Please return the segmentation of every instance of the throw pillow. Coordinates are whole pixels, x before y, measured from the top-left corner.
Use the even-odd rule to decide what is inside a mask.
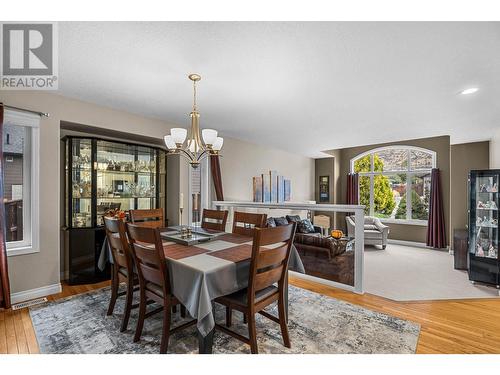
[[[301,221],[301,219],[299,215],[286,215],[286,219],[287,219],[289,223],[297,222],[297,223]]]
[[[269,219],[268,217],[266,221],[267,227],[276,227],[275,219],[271,217]]]
[[[277,217],[279,218],[274,218],[276,226],[280,226],[287,225],[289,224],[286,218],[284,217]]]
[[[297,227],[297,231],[300,233],[314,233],[315,231],[314,227],[310,220],[309,219],[305,219],[298,222]]]

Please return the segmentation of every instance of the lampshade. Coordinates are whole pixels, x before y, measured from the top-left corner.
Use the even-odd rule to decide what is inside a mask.
[[[173,141],[177,144],[183,144],[187,136],[187,130],[183,128],[172,128],[171,131],[171,135],[173,139]]]
[[[210,129],[203,129],[202,132],[202,136],[203,140],[206,145],[213,145],[217,137],[218,133],[216,130]]]
[[[168,149],[175,149],[176,147],[176,145],[171,135],[166,135],[168,136],[164,136],[164,141]]]
[[[222,149],[223,143],[223,138],[221,137],[217,137],[212,146],[212,149],[215,151],[220,151]]]

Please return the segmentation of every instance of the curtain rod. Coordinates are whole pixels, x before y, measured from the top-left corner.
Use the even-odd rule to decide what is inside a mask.
[[[3,106],[8,109],[16,110],[36,114],[42,117],[49,117],[50,115],[49,113],[45,113],[22,108],[17,107],[13,106],[6,105],[4,104]]]

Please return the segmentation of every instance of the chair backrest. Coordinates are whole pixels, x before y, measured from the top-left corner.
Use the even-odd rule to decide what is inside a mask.
[[[267,214],[261,214],[241,212],[235,211],[234,213],[233,222],[232,233],[244,235],[249,236],[253,236],[255,227],[263,228],[266,226]]]
[[[139,281],[144,289],[146,283],[152,283],[162,288],[164,297],[170,294],[170,281],[168,273],[168,269],[166,265],[165,258],[160,232],[158,228],[149,228],[134,224],[127,224],[127,230],[131,244],[131,248],[137,268],[139,277]]]
[[[216,210],[204,209],[203,214],[201,226],[203,229],[212,230],[225,231],[226,224],[228,215],[228,210],[220,211],[222,210]]]
[[[128,272],[131,272],[133,268],[133,262],[126,231],[126,227],[123,220],[110,217],[104,217],[104,222],[106,234],[111,252],[114,264],[120,267],[126,268]]]
[[[289,258],[296,227],[296,223],[291,223],[290,225],[266,228],[256,228],[253,240],[252,256],[251,260],[248,289],[249,306],[255,298],[255,293],[272,285],[277,282],[280,288],[282,288],[287,272]]]
[[[146,223],[142,225],[152,228],[159,228],[164,227],[164,216],[162,207],[157,209],[145,209],[131,210],[129,211],[131,221],[133,224]]]

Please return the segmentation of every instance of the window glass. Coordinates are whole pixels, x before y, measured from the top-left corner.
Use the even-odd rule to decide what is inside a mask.
[[[29,133],[30,129],[22,126],[17,126],[9,124],[5,124],[3,128],[3,149],[4,171],[4,198],[6,221],[6,242],[24,241],[24,222],[25,218],[24,209],[25,192],[29,187],[25,186],[25,182],[29,182],[29,175],[27,175],[24,167],[25,161],[25,148],[30,146]]]
[[[429,212],[429,203],[430,193],[431,177],[430,173],[425,173],[412,176],[411,187],[411,197],[412,201],[411,210],[411,218],[418,220],[427,220]]]
[[[371,170],[371,155],[367,155],[355,161],[354,166],[354,171],[355,173],[366,172],[370,172]]]
[[[370,215],[370,177],[368,176],[360,176],[359,179],[359,200],[361,205],[365,205],[365,215]]]
[[[403,171],[408,169],[408,150],[404,149],[398,149],[388,148],[390,149],[381,150],[374,154],[374,171],[380,172],[387,171]]]
[[[378,175],[374,176],[374,216],[381,218],[390,218],[394,219],[399,210],[399,206],[402,199],[406,193],[406,174],[393,174],[389,175]]]
[[[433,167],[433,158],[431,153],[423,151],[417,150],[411,150],[410,155],[410,164],[411,170],[419,170],[432,169]]]
[[[409,147],[402,146],[377,149],[366,155],[353,159],[353,171],[359,173],[359,185],[360,203],[366,206],[365,215],[375,216],[383,219],[400,220],[413,220],[424,221],[428,219],[430,188],[430,179],[431,171],[435,164],[435,157],[433,152]]]

